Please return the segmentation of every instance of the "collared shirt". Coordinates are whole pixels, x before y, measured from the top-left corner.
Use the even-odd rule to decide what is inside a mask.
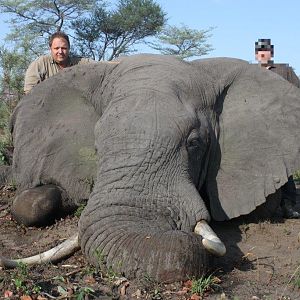
[[[24,90],[25,94],[29,92],[34,86],[48,78],[56,74],[61,70],[62,70],[52,57],[51,55],[43,55],[31,63],[28,68],[25,75]],[[78,57],[69,57],[68,67],[79,64],[85,64],[90,63],[95,61],[90,59]]]

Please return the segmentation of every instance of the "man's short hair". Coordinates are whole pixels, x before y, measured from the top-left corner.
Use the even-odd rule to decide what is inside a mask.
[[[274,47],[275,46],[271,45],[271,39],[258,39],[257,43],[256,41],[255,44],[255,54],[257,54],[259,50],[260,51],[271,51],[272,58],[274,55]]]
[[[49,41],[49,47],[51,48],[54,38],[61,38],[66,40],[68,44],[68,45],[70,49],[70,43],[69,38],[67,34],[61,31],[58,31],[56,32],[50,36]]]

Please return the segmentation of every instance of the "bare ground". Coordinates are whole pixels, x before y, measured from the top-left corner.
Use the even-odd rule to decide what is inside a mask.
[[[200,296],[192,293],[189,281],[165,285],[145,277],[134,281],[129,281],[108,270],[96,270],[87,263],[80,251],[73,256],[57,264],[50,264],[25,268],[21,266],[15,270],[0,269],[0,299],[21,299],[25,300],[36,299],[169,299],[189,299],[193,300],[202,299],[254,299],[273,299],[277,300],[290,299],[300,299],[300,220],[286,220],[280,217],[280,211],[278,216],[271,220],[253,223],[247,223],[241,219],[213,224],[215,230],[224,242],[227,248],[227,253],[225,257],[216,259],[212,277],[214,281],[214,285]],[[0,251],[1,255],[17,258],[27,256],[38,253],[55,245],[75,232],[78,220],[77,216],[71,216],[58,221],[54,225],[44,228],[25,228],[15,223],[12,219],[9,210],[10,203],[14,196],[14,191],[8,186],[2,186],[0,190]],[[300,212],[300,194],[297,208]]]

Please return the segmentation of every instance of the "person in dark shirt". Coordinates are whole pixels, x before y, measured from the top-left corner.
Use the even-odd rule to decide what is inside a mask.
[[[261,67],[263,67],[271,71],[276,73],[300,89],[300,81],[298,77],[293,70],[294,69],[287,64],[282,63],[280,64],[274,64],[272,59],[274,55],[274,47],[271,43],[271,39],[259,39],[255,44],[255,57]],[[296,203],[296,187],[292,176],[290,176],[287,183],[281,188],[281,205],[284,217],[289,218],[300,218],[300,213],[293,209]]]
[[[269,70],[276,73],[297,87],[300,88],[300,81],[298,77],[295,73],[292,67],[287,63],[277,63],[275,64],[272,59],[274,55],[274,46],[270,44],[272,43],[270,39],[259,39],[255,44],[255,57],[261,67],[264,67]]]

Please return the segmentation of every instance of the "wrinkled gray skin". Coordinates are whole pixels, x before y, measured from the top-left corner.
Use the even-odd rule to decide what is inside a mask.
[[[94,265],[98,263],[99,253],[106,256],[107,264],[130,278],[147,274],[159,280],[172,281],[202,274],[208,268],[210,257],[201,244],[201,237],[192,232],[197,222],[201,220],[224,220],[248,214],[274,194],[287,180],[288,176],[299,167],[299,129],[300,90],[273,73],[241,60],[225,58],[202,60],[186,63],[171,57],[155,55],[125,57],[118,63],[101,63],[71,68],[38,85],[31,93],[22,99],[13,116],[12,124],[15,149],[13,161],[13,175],[21,190],[45,184],[57,185],[62,193],[61,209],[67,210],[77,205],[84,199],[89,199],[79,221],[79,235],[82,251]]]

